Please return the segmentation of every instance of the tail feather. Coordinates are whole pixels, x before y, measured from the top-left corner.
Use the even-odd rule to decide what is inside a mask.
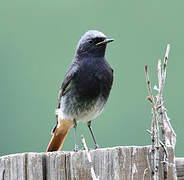
[[[59,151],[62,147],[67,134],[72,125],[72,120],[61,120],[59,124],[59,126],[57,126],[54,130],[52,137],[47,148],[46,152],[57,151]]]

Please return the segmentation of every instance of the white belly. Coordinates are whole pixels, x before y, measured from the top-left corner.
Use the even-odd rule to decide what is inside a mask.
[[[99,98],[94,105],[90,110],[88,110],[78,113],[78,115],[72,114],[67,114],[62,111],[64,104],[64,102],[65,104],[64,99],[61,104],[61,108],[60,109],[56,109],[56,115],[58,115],[58,119],[61,120],[68,120],[66,119],[71,120],[76,119],[77,122],[86,122],[90,121],[94,119],[103,111],[104,105],[100,99],[101,98]]]

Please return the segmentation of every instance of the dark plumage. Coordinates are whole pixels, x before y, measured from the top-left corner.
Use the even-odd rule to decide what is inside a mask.
[[[101,113],[108,98],[112,86],[113,78],[113,71],[112,69],[104,57],[107,43],[113,41],[112,39],[107,39],[105,35],[98,31],[93,31],[91,30],[84,34],[84,35],[80,40],[78,44],[74,58],[71,65],[64,78],[61,88],[58,103],[58,108],[56,112],[57,124],[53,132],[53,136],[57,136],[57,134],[62,134],[61,130],[65,125],[60,126],[64,121],[68,122],[72,121],[74,126],[75,144],[75,151],[78,148],[76,140],[76,130],[77,122],[80,121],[87,122],[90,130],[92,134],[94,140],[97,148],[96,142],[91,126],[91,120]],[[48,151],[58,150],[57,146],[53,148],[52,142],[51,141],[47,150]],[[71,126],[71,122],[69,127],[67,126],[68,130]]]

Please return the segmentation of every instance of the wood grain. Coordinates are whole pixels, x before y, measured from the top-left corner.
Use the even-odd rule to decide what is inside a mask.
[[[92,180],[91,174],[90,167],[85,151],[81,151],[77,152],[60,152],[38,153],[24,153],[4,156],[0,158],[0,180],[67,180]],[[151,146],[132,146],[128,147],[120,146],[118,147],[106,148],[95,150],[90,151],[92,159],[92,163],[96,174],[100,180],[142,180],[145,175],[144,180],[150,180],[151,173],[150,170],[150,154]],[[174,152],[172,148],[168,148],[169,160],[170,166],[167,179],[170,180],[176,179],[175,175],[174,156]],[[181,175],[184,168],[184,161],[180,161],[176,158],[176,165],[182,165],[183,170],[177,167],[177,171],[180,172],[180,180],[182,180]],[[162,179],[163,173],[163,164],[161,161],[159,171],[160,179]],[[161,159],[163,153],[161,149],[160,154]],[[145,169],[147,169],[147,173],[145,173]]]

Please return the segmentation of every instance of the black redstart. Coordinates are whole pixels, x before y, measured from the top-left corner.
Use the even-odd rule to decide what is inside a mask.
[[[95,119],[102,111],[107,101],[112,86],[113,78],[113,70],[108,63],[105,58],[105,52],[107,43],[112,42],[114,39],[107,39],[105,35],[101,32],[94,30],[90,30],[83,35],[80,40],[77,46],[74,58],[65,76],[59,93],[58,104],[56,111],[56,125],[52,132],[53,135],[47,148],[47,152],[60,150],[63,144],[68,131],[73,125],[74,129],[74,136],[75,144],[74,151],[78,150],[77,136],[76,134],[77,122],[86,122],[88,126],[95,144],[95,148],[98,148],[94,134],[92,130],[91,124],[91,120]]]

